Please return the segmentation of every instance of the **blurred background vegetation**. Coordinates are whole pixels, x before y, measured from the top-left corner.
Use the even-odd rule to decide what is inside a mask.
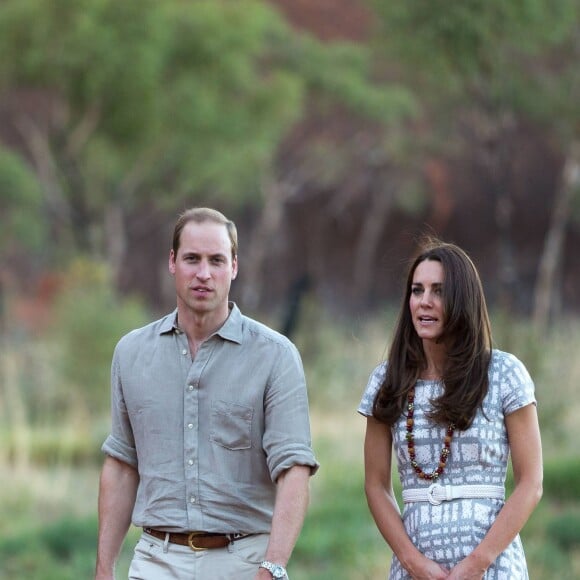
[[[580,577],[580,396],[580,259],[580,2],[576,0],[469,0],[453,4],[439,0],[381,2],[377,0],[123,0],[4,0],[0,5],[0,554],[0,578],[75,579],[92,576],[96,533],[96,499],[101,443],[109,429],[109,366],[113,346],[124,332],[174,308],[174,294],[166,266],[172,225],[182,208],[210,204],[235,219],[240,231],[240,274],[232,294],[243,310],[291,336],[302,352],[309,381],[314,442],[323,469],[312,481],[312,506],[289,570],[293,579],[372,579],[385,577],[390,554],[371,521],[363,494],[362,443],[364,421],[354,413],[371,369],[384,357],[407,258],[425,232],[463,245],[481,270],[493,318],[496,345],[521,357],[535,378],[545,453],[545,497],[523,532],[532,579]],[[118,572],[123,578],[137,530],[132,530]]]

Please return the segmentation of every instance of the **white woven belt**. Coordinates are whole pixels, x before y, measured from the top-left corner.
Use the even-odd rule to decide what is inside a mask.
[[[459,485],[455,486],[449,485],[443,486],[437,483],[433,483],[427,488],[420,488],[403,490],[402,495],[404,503],[423,502],[427,501],[433,505],[438,505],[445,501],[449,501],[462,498],[483,498],[504,499],[505,494],[503,486],[487,485]]]

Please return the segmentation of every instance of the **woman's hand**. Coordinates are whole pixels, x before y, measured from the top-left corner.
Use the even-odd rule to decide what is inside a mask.
[[[420,556],[408,570],[414,580],[441,580],[449,578],[449,570],[442,565],[437,563],[422,555]]]
[[[451,569],[448,579],[457,580],[481,580],[484,576],[485,570],[472,559],[468,557],[463,560]]]

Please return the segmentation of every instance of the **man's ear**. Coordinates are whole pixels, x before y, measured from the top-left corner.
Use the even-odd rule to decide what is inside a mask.
[[[173,276],[175,273],[175,256],[174,251],[175,250],[171,249],[169,254],[168,263],[168,267],[169,271]]]
[[[232,261],[232,280],[236,279],[238,272],[238,260],[237,256],[235,256]]]

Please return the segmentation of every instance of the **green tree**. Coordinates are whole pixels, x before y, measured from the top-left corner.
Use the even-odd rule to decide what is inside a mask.
[[[144,325],[151,316],[137,299],[129,297],[121,298],[114,293],[110,280],[110,269],[106,264],[82,258],[73,261],[63,277],[63,289],[56,303],[54,320],[51,327],[51,343],[57,346],[53,360],[58,369],[59,385],[54,387],[59,397],[54,397],[59,404],[66,400],[65,411],[83,416],[100,413],[106,409],[109,403],[110,364],[111,354],[119,337],[131,329]]]
[[[0,226],[0,335],[4,332],[6,324],[5,319],[5,309],[15,284],[10,275],[10,263],[22,259],[26,259],[26,263],[30,263],[29,256],[40,253],[47,240],[47,225],[43,213],[42,196],[38,181],[32,170],[19,156],[0,145],[0,213],[1,217]]]
[[[46,225],[41,212],[42,208],[42,196],[38,181],[31,169],[19,156],[5,148],[0,147],[0,213],[2,217],[2,225],[0,229],[0,253],[6,256],[23,249],[31,251],[41,248],[47,237]]]
[[[555,195],[554,214],[546,240],[546,248],[541,260],[536,293],[536,319],[541,330],[545,328],[562,246],[563,233],[570,211],[570,199],[580,185],[579,128],[580,70],[577,63],[580,49],[580,7],[576,0],[517,0],[509,3],[499,0],[469,0],[458,3],[422,0],[408,3],[381,2],[377,0],[373,3],[381,18],[382,28],[379,41],[389,56],[404,64],[402,76],[422,95],[421,101],[429,108],[435,126],[448,138],[453,120],[462,119],[470,128],[470,138],[479,142],[478,150],[481,163],[485,165],[493,179],[493,194],[495,199],[500,257],[499,279],[503,284],[503,304],[509,308],[513,276],[511,232],[514,228],[515,211],[508,184],[510,153],[505,147],[506,135],[513,131],[519,119],[530,119],[542,127],[552,141],[556,142],[566,158],[560,189]]]
[[[361,114],[386,118],[407,113],[411,102],[402,90],[386,90],[373,81],[368,52],[347,44],[323,45],[289,27],[272,7],[256,0],[200,0],[193,2],[178,0],[6,0],[0,4],[0,92],[40,90],[53,96],[48,125],[40,125],[27,116],[17,123],[43,188],[45,202],[58,218],[53,227],[59,247],[66,252],[81,251],[107,255],[116,270],[124,259],[127,216],[146,203],[162,209],[213,194],[236,203],[262,203],[260,184],[272,163],[278,143],[302,114],[308,99],[347,105]]]

